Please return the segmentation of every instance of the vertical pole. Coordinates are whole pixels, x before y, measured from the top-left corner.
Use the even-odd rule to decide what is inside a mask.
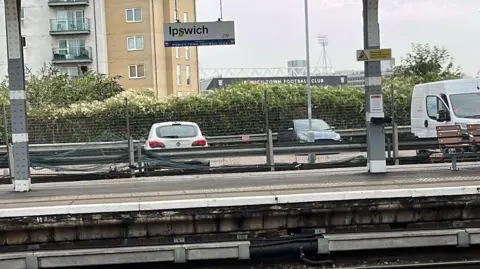
[[[269,167],[270,167],[270,171],[275,171],[274,153],[273,148],[273,135],[271,130],[270,129],[267,131],[267,135],[266,154],[267,159],[266,162]]]
[[[392,113],[392,141],[393,151],[394,165],[399,165],[399,149],[398,132],[398,128],[395,117],[396,109],[396,94],[395,89],[393,84],[392,83],[391,93]]]
[[[142,145],[145,143],[146,139],[142,137],[143,138],[140,138],[138,147],[137,148],[138,159],[137,161],[138,171],[139,173],[143,173],[144,172],[143,165],[142,149]]]
[[[131,135],[130,130],[129,113],[129,111],[128,98],[125,98],[125,113],[126,123],[126,127],[127,139],[130,139]]]
[[[128,99],[129,98],[125,98],[125,110],[126,126],[126,130],[128,142],[129,160],[129,165],[130,169],[131,177],[135,177],[135,158],[134,143],[130,131],[129,112]]]
[[[9,142],[8,127],[8,121],[7,119],[6,108],[4,104],[2,105],[3,115],[4,132],[5,141],[5,145],[8,146]]]
[[[174,0],[174,7],[175,21],[176,23],[180,23],[180,19],[178,15],[178,5],[177,0]]]
[[[271,171],[275,171],[274,164],[273,141],[273,137],[272,132],[269,125],[269,110],[268,93],[266,89],[264,92],[264,104],[265,124],[265,131],[267,139],[266,140],[266,163],[270,168]]]
[[[135,177],[136,168],[135,165],[135,155],[134,142],[132,137],[129,137],[128,140],[129,158],[129,163],[130,175],[131,177]]]
[[[373,124],[371,121],[371,117],[384,117],[384,112],[372,111],[373,108],[370,107],[370,100],[374,99],[379,100],[375,97],[381,96],[380,100],[383,102],[383,96],[381,84],[381,68],[380,61],[367,61],[365,64],[365,90],[367,133],[367,145],[368,169],[370,173],[382,173],[386,172],[385,141],[385,136],[383,126],[379,124]],[[363,17],[364,39],[364,49],[380,49],[380,35],[378,17],[378,10],[379,0],[363,0]]]
[[[312,130],[312,95],[310,69],[310,52],[309,47],[310,49],[309,38],[309,28],[308,1],[310,0],[305,0],[304,3],[305,30],[305,34],[306,64],[307,88],[307,96],[308,124],[309,126],[307,134],[307,143],[314,143],[314,134]],[[311,164],[315,163],[316,159],[315,153],[309,153],[308,158],[308,162]]]
[[[4,0],[5,8],[6,29],[8,57],[8,68],[10,95],[11,113],[11,127],[14,163],[14,191],[21,192],[29,191],[31,182],[30,173],[30,164],[28,138],[25,81],[25,75],[23,55],[23,48],[21,40],[20,14],[21,5],[19,0]]]
[[[269,121],[269,110],[268,93],[266,89],[264,92],[264,106],[265,124],[265,132],[267,135],[269,128],[270,130]]]
[[[2,105],[3,115],[4,133],[6,149],[7,149],[8,162],[9,166],[9,175],[10,179],[13,179],[13,173],[14,175],[13,168],[13,160],[12,147],[9,142],[8,125],[8,121],[7,119],[6,108],[4,104]]]
[[[13,145],[9,143],[7,146],[8,155],[9,163],[9,170],[10,180],[13,180],[15,177],[15,164],[13,152]]]

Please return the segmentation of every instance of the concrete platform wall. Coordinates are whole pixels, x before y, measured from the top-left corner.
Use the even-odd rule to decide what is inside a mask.
[[[330,234],[348,232],[405,230],[474,227],[480,227],[480,198],[476,196],[459,196],[451,197],[442,197],[371,200],[357,200],[338,202],[306,203],[263,206],[255,206],[212,208],[189,210],[134,212],[95,214],[49,216],[43,217],[20,217],[0,219],[0,250],[7,250],[12,247],[26,247],[51,248],[57,246],[64,248],[84,246],[108,246],[117,245],[122,246],[148,244],[195,243],[205,241],[229,241],[254,238],[277,238],[291,233]]]

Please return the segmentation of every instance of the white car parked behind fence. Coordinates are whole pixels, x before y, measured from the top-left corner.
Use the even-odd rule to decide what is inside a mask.
[[[173,148],[184,148],[207,147],[208,143],[197,124],[192,122],[165,122],[161,123],[152,124],[148,138],[145,144],[145,149],[148,150],[175,149]]]

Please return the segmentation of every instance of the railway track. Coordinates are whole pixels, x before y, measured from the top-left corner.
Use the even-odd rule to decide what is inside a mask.
[[[474,260],[472,261],[463,261],[441,262],[419,263],[402,264],[380,265],[365,266],[343,267],[336,267],[334,268],[351,269],[430,269],[434,268],[453,269],[471,269],[480,267],[480,260]]]

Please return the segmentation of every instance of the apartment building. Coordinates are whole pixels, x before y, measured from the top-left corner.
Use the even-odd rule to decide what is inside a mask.
[[[183,95],[198,92],[198,60],[197,47],[165,48],[163,44],[163,24],[179,20],[183,22],[195,21],[195,0],[187,0],[177,1],[177,12],[175,12],[175,0],[22,0],[22,34],[25,43],[24,52],[26,68],[36,73],[51,63],[63,72],[75,77],[84,70],[92,70],[113,76],[121,75],[121,85],[127,89],[152,89],[158,97],[169,95]],[[0,7],[0,47],[6,47],[4,12],[3,6]],[[0,75],[7,75],[7,53],[5,49],[0,51]]]

